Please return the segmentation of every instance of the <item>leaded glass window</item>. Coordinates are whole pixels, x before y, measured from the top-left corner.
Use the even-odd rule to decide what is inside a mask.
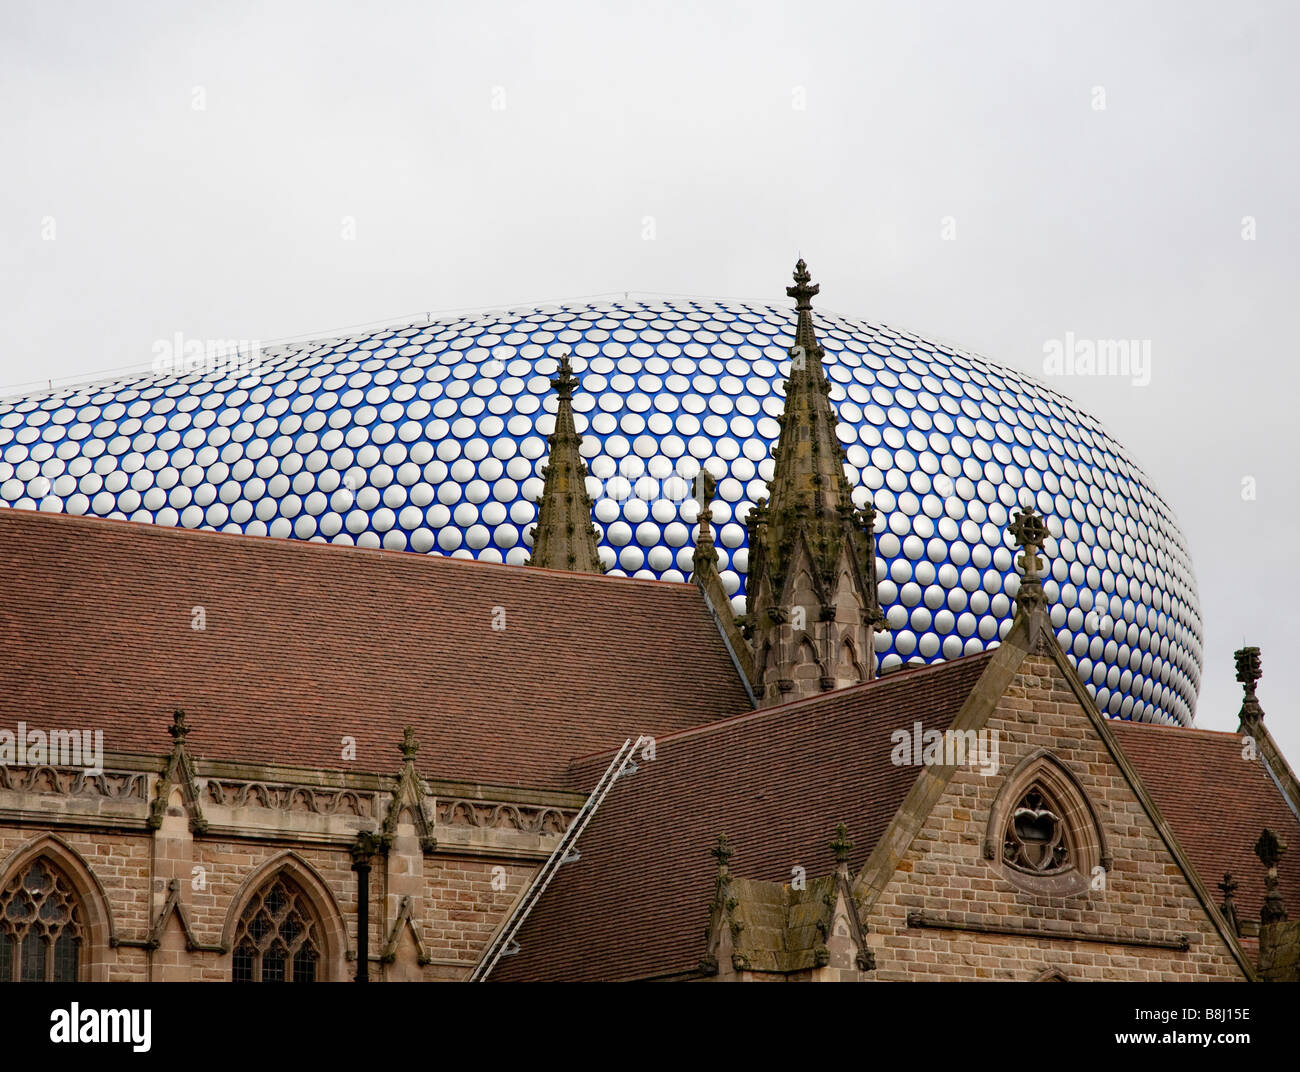
[[[0,980],[30,982],[73,982],[78,980],[81,946],[84,937],[84,916],[72,885],[65,875],[46,858],[39,856],[0,889]]]
[[[282,873],[256,894],[245,909],[236,932],[232,962],[232,980],[238,982],[316,982],[321,949],[321,927],[303,890],[287,876]]]

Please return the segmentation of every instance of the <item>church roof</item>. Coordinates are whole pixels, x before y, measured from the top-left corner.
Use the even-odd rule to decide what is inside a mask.
[[[1239,919],[1258,921],[1264,898],[1265,868],[1252,850],[1264,827],[1269,827],[1295,849],[1282,855],[1279,864],[1280,891],[1291,919],[1300,919],[1300,823],[1262,762],[1243,759],[1243,738],[1235,733],[1114,721],[1111,728],[1201,878],[1219,904],[1223,897],[1217,888],[1227,871],[1239,886],[1233,897]]]
[[[656,739],[656,756],[610,793],[581,839],[581,863],[562,868],[519,934],[520,954],[500,961],[493,979],[608,980],[666,977],[694,972],[703,954],[716,866],[709,853],[719,834],[727,834],[734,852],[730,870],[739,878],[788,883],[794,867],[804,867],[810,880],[836,867],[827,844],[841,821],[856,845],[849,858],[850,870],[859,871],[910,789],[920,767],[892,765],[890,732],[919,720],[929,729],[946,729],[993,656],[988,651],[942,664],[893,673],[868,683]],[[575,763],[576,783],[594,785],[611,758],[605,753]]]
[[[641,733],[665,734],[746,711],[749,701],[700,593],[694,585],[562,572],[422,555],[215,533],[5,509],[0,512],[0,649],[0,725],[45,729],[102,729],[107,753],[166,755],[173,708],[188,710],[191,752],[201,759],[386,773],[398,767],[402,728],[409,723],[421,745],[419,770],[426,777],[545,789],[565,789],[571,760]],[[356,759],[341,759],[345,736],[356,739]]]

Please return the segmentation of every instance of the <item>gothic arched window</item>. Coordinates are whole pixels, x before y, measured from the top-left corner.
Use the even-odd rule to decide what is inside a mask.
[[[81,946],[85,933],[84,915],[73,887],[65,875],[46,858],[38,856],[9,881],[0,892],[0,981],[41,982],[74,982],[78,980]]]
[[[235,935],[231,978],[237,982],[315,982],[322,955],[322,928],[306,894],[289,876],[282,873],[277,875],[251,898],[240,919]]]
[[[1040,749],[1025,758],[1005,780],[990,809],[983,849],[984,859],[994,862],[1005,879],[1023,892],[1055,897],[1077,896],[1104,887],[1111,861],[1100,819],[1078,777],[1054,755]]]

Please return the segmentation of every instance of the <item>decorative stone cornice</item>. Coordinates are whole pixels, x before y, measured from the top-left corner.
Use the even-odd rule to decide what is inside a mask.
[[[13,792],[96,798],[111,800],[145,800],[147,791],[147,776],[142,773],[106,770],[98,773],[92,773],[80,768],[61,768],[45,765],[22,767],[0,765],[0,789]]]
[[[286,812],[299,812],[317,815],[353,815],[363,819],[375,817],[377,793],[339,789],[210,778],[205,782],[206,798],[213,803],[230,808],[257,807]]]
[[[56,828],[161,829],[168,804],[178,786],[194,832],[212,838],[280,841],[287,837],[301,844],[347,846],[361,828],[394,834],[401,809],[409,809],[417,825],[423,851],[543,860],[578,812],[585,797],[576,793],[425,779],[414,768],[419,746],[411,732],[401,741],[402,766],[396,774],[301,769],[227,760],[202,760],[188,754],[188,723],[180,716],[174,721],[173,748],[167,757],[105,754],[103,772],[52,766],[0,766],[0,821],[38,823]]]
[[[509,803],[459,798],[435,798],[434,811],[438,826],[504,830],[545,835],[561,835],[570,823],[579,809],[564,809],[547,806],[523,806]]]

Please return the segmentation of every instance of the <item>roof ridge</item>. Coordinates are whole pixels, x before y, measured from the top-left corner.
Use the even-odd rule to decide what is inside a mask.
[[[909,668],[905,671],[895,671],[883,677],[777,705],[758,708],[655,737],[656,745],[667,741],[678,740],[706,734],[746,721],[788,712],[793,709],[844,699],[896,681],[905,677],[910,679],[926,671],[933,675],[950,671],[953,667],[973,665],[980,660],[990,658],[998,649],[990,648],[983,651],[954,659]],[[574,757],[569,767],[600,757],[613,755],[618,749],[605,749]]]
[[[601,582],[624,582],[678,592],[695,591],[695,586],[688,582],[669,581],[656,578],[641,578],[607,574],[577,572],[530,565],[519,565],[455,557],[447,555],[322,542],[266,535],[226,532],[203,528],[191,529],[123,519],[28,510],[0,505],[0,520],[12,517],[24,523],[38,515],[46,523],[129,526],[137,531],[146,530],[164,539],[198,538],[237,541],[256,541],[295,548],[309,548],[330,553],[358,552],[384,555],[398,561],[434,560],[439,563],[452,563],[473,568],[498,568],[572,579],[583,579]]]
[[[1218,730],[1207,727],[1195,726],[1187,726],[1179,724],[1156,722],[1136,721],[1129,719],[1109,718],[1110,725],[1155,730],[1176,730],[1188,735],[1199,734],[1219,738],[1235,738],[1240,739],[1242,735],[1235,731],[1225,730]]]

